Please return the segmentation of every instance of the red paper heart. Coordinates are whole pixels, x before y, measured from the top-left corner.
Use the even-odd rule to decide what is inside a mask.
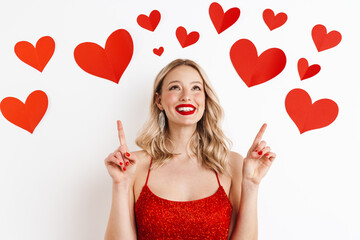
[[[264,21],[268,27],[271,31],[283,25],[287,20],[287,16],[286,14],[282,12],[275,15],[272,9],[267,9],[263,11],[263,17]]]
[[[219,34],[234,24],[238,19],[240,15],[240,9],[235,7],[230,9],[224,13],[223,9],[220,4],[214,2],[210,5],[209,10],[209,14],[212,22],[215,28],[218,33]]]
[[[93,75],[118,83],[122,75],[131,61],[133,53],[133,43],[131,35],[124,29],[119,29],[112,33],[108,38],[105,45],[105,50],[100,46],[96,44],[91,42],[87,42],[79,44],[75,49],[74,54],[75,59],[78,65],[86,72]]]
[[[42,72],[45,67],[51,58],[54,52],[55,48],[55,43],[53,39],[49,36],[44,36],[37,41],[35,49],[32,44],[26,41],[21,41],[17,43],[16,44],[14,49],[16,54],[19,59],[34,68],[41,72]]]
[[[8,97],[2,100],[0,104],[0,108],[3,115],[7,120],[17,126],[22,128],[31,133],[32,133],[39,123],[43,117],[46,112],[48,105],[48,99],[46,93],[40,90],[38,90],[31,93],[26,99],[25,104],[16,98],[12,97]]]
[[[248,87],[251,87],[265,82],[273,78],[282,72],[286,64],[286,57],[284,53],[281,49],[276,48],[272,48],[265,51],[258,57],[256,48],[253,43],[249,40],[245,39],[240,39],[232,45],[230,52],[230,57],[233,65],[238,74]]]
[[[300,58],[298,62],[298,72],[301,80],[303,80],[312,77],[318,73],[321,69],[320,65],[316,64],[314,64],[309,67],[308,62],[305,58]]]
[[[158,10],[154,10],[150,13],[149,17],[143,14],[139,15],[137,18],[137,22],[141,27],[150,31],[154,31],[160,22],[161,16],[160,12]]]
[[[340,42],[342,38],[341,34],[337,31],[332,31],[328,33],[327,32],[326,27],[320,24],[317,25],[312,28],[312,37],[316,47],[319,53],[320,52],[329,49],[338,45]]]
[[[159,56],[161,56],[164,51],[164,49],[165,48],[161,47],[157,49],[155,48],[153,49],[153,53]]]
[[[305,90],[299,89],[292,89],[287,95],[285,101],[285,105],[287,113],[296,125],[300,132],[300,134],[310,130],[322,128],[327,126],[331,124],[336,118],[338,114],[339,109],[337,104],[333,100],[327,99],[322,99],[317,101],[313,103],[309,95]]]
[[[182,47],[183,48],[184,48],[193,44],[197,42],[200,36],[198,32],[195,31],[191,32],[188,35],[186,29],[183,27],[181,26],[177,28],[176,32],[176,36],[179,42]]]

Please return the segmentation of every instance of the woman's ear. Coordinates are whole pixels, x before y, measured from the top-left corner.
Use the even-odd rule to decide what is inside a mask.
[[[161,102],[161,97],[158,93],[158,92],[155,93],[156,97],[156,101],[155,99],[156,104],[161,111],[163,110],[163,108]]]

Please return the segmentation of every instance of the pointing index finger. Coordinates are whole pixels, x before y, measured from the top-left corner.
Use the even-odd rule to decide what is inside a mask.
[[[253,149],[258,145],[261,140],[264,133],[266,129],[267,125],[265,122],[260,129],[258,133],[255,138],[253,143],[251,149]]]
[[[118,135],[120,143],[120,146],[125,145],[126,147],[126,143],[125,136],[123,128],[122,123],[119,119],[117,122]]]

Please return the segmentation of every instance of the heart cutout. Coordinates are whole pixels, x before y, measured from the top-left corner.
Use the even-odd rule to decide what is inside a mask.
[[[270,30],[271,31],[283,25],[287,20],[287,16],[286,14],[282,12],[275,15],[272,9],[267,9],[263,11],[263,17],[264,21]]]
[[[162,47],[157,48],[159,49],[155,48],[153,49],[153,53],[159,56],[161,56],[164,51],[164,48]]]
[[[238,19],[240,15],[240,9],[235,7],[228,10],[224,13],[223,9],[220,4],[214,2],[210,5],[209,10],[209,15],[212,22],[215,28],[219,35],[221,33],[234,24]]]
[[[46,93],[40,90],[38,90],[31,93],[26,99],[25,104],[18,99],[13,97],[7,97],[2,100],[0,104],[0,108],[3,115],[8,121],[21,128],[22,128],[31,133],[33,132],[45,114],[47,110],[48,104],[48,99]]]
[[[98,45],[94,43],[90,42],[81,43],[75,48],[74,53],[75,60],[81,69],[88,73],[111,81],[117,83],[119,83],[121,77],[124,72],[129,64],[132,58],[133,52],[133,43],[131,35],[124,29],[120,29],[113,32],[108,38],[105,45],[105,49]]]
[[[337,104],[333,100],[327,99],[321,99],[313,103],[309,95],[305,90],[299,89],[292,89],[287,95],[285,101],[285,105],[287,113],[296,125],[300,132],[300,134],[310,130],[322,128],[327,126],[331,124],[336,118],[338,114],[339,109]]]
[[[298,62],[298,72],[301,80],[302,80],[315,76],[321,69],[320,65],[316,64],[309,66],[307,59],[303,58],[300,58]]]
[[[20,60],[41,72],[42,72],[45,67],[51,58],[54,52],[55,48],[55,43],[53,39],[49,36],[44,36],[38,40],[35,47],[30,43],[26,41],[21,41],[17,43],[14,48],[15,53]]]
[[[137,18],[137,22],[141,27],[150,31],[154,32],[160,21],[161,17],[161,15],[159,11],[158,10],[154,10],[150,13],[149,17],[143,14],[139,15]]]
[[[332,31],[328,33],[326,27],[320,24],[317,25],[312,28],[312,37],[315,45],[318,51],[319,52],[332,48],[336,46],[341,42],[342,37],[339,31]]]
[[[187,47],[196,43],[198,40],[200,36],[198,32],[194,31],[187,34],[187,30],[183,27],[181,26],[177,28],[176,32],[176,36],[179,42],[182,47],[183,48]]]
[[[259,56],[258,56],[256,48],[254,44],[250,40],[246,39],[240,39],[231,46],[230,53],[230,57],[233,65],[238,74],[248,87],[251,87],[256,85],[261,84],[275,77],[282,72],[285,67],[286,63],[286,57],[284,53],[281,49],[276,48],[272,48],[265,51]]]

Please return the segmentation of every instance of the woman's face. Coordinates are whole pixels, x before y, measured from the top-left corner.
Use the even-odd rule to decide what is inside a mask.
[[[164,79],[161,92],[162,92],[161,96],[157,96],[157,104],[159,108],[164,110],[170,126],[174,125],[194,125],[202,118],[205,107],[205,95],[203,81],[197,70],[189,66],[181,65],[171,70]]]

